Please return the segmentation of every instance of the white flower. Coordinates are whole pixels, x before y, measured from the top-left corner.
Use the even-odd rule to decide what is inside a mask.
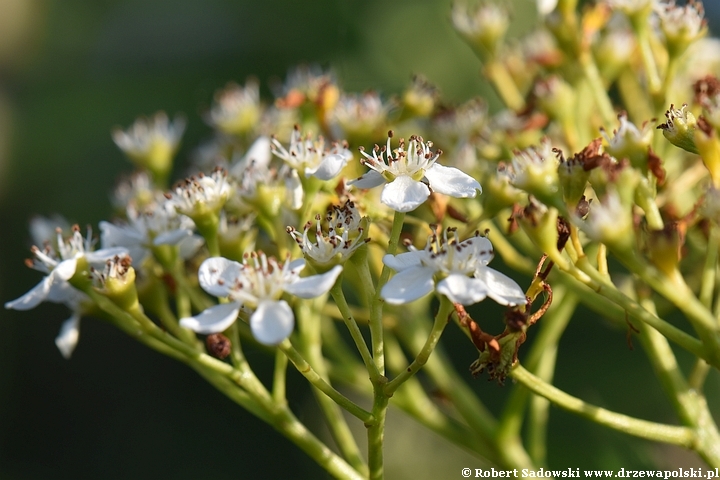
[[[187,259],[194,255],[204,242],[203,238],[193,234],[195,224],[189,217],[179,214],[169,201],[156,201],[141,209],[136,208],[133,204],[128,205],[127,212],[128,221],[124,224],[115,224],[104,221],[100,222],[101,236],[101,243],[103,248],[118,247],[125,247],[136,265],[140,266],[154,246],[166,245],[178,245],[181,258]]]
[[[383,104],[382,100],[376,92],[371,91],[360,94],[351,94],[343,93],[334,108],[331,114],[331,119],[336,122],[344,133],[353,137],[367,137],[384,125],[391,106],[390,104]]]
[[[385,184],[381,196],[381,202],[398,212],[409,212],[421,205],[429,196],[432,191],[458,198],[476,197],[477,191],[483,192],[480,184],[470,176],[455,168],[439,165],[436,161],[442,151],[431,152],[432,142],[424,142],[421,137],[411,136],[406,151],[404,138],[400,140],[399,148],[392,150],[390,144],[393,132],[389,132],[387,143],[382,149],[376,145],[371,156],[361,148],[361,152],[365,159],[361,161],[372,170],[348,184],[364,190]]]
[[[288,232],[298,244],[304,255],[321,265],[330,265],[343,262],[353,254],[355,250],[368,241],[365,232],[367,225],[367,221],[363,222],[357,209],[352,201],[348,201],[342,206],[331,205],[328,209],[325,218],[328,230],[323,231],[320,214],[315,217],[316,222],[315,227],[314,238],[311,240],[309,233],[312,227],[312,222],[307,223],[302,234],[292,227],[288,227]]]
[[[259,91],[259,84],[255,79],[249,79],[244,87],[231,83],[215,94],[215,102],[207,117],[208,123],[227,134],[242,134],[254,128],[260,117],[261,111]]]
[[[201,174],[187,178],[176,185],[170,193],[166,195],[169,202],[178,212],[193,218],[211,213],[217,214],[233,193],[233,187],[227,180],[227,170],[217,169],[210,175]]]
[[[409,245],[410,252],[394,255],[385,255],[382,262],[399,272],[382,288],[381,297],[391,304],[405,304],[420,298],[434,290],[445,296],[454,303],[469,305],[479,302],[488,297],[503,305],[518,305],[526,302],[525,294],[515,281],[501,273],[487,266],[493,256],[493,250],[490,241],[486,237],[476,236],[459,243],[454,239],[449,243],[446,230],[442,241],[435,235],[430,237],[425,248],[421,251]]]
[[[658,4],[656,10],[660,19],[660,26],[669,42],[679,42],[686,45],[705,33],[706,29],[706,21],[704,18],[704,9],[703,5],[700,1],[692,0],[683,5],[677,5],[674,0],[668,0]]]
[[[224,331],[236,320],[241,308],[255,310],[250,316],[250,326],[254,336],[261,343],[268,345],[276,345],[288,337],[294,328],[294,315],[288,303],[280,298],[285,292],[303,298],[314,298],[327,292],[334,284],[343,269],[340,265],[323,274],[302,278],[298,275],[305,265],[305,259],[300,259],[282,264],[262,253],[247,255],[242,264],[222,257],[213,257],[204,261],[199,270],[198,275],[200,285],[207,293],[222,298],[228,298],[230,302],[217,305],[208,309],[193,317],[181,319],[180,325],[202,334],[218,333]]]
[[[489,2],[481,2],[473,8],[465,2],[458,2],[453,5],[451,18],[456,31],[475,47],[481,47],[488,53],[494,53],[500,41],[504,35],[509,25],[509,17],[506,9],[495,3]]]
[[[28,310],[33,308],[45,301],[66,304],[73,312],[72,317],[64,322],[59,335],[56,339],[56,344],[65,358],[69,358],[77,343],[79,336],[79,324],[81,313],[81,303],[87,299],[84,293],[76,290],[68,281],[75,275],[79,259],[84,258],[90,266],[101,266],[109,259],[119,255],[127,255],[127,250],[120,248],[103,249],[92,252],[93,243],[90,230],[86,239],[80,234],[79,227],[75,224],[72,236],[68,239],[63,239],[61,230],[57,229],[57,244],[55,248],[51,247],[51,242],[46,242],[43,251],[34,245],[31,250],[35,257],[33,261],[27,261],[30,267],[47,274],[42,281],[24,295],[12,301],[5,303],[5,309]]]
[[[117,146],[138,164],[151,170],[169,168],[171,158],[177,149],[186,125],[185,118],[177,117],[171,122],[165,112],[157,112],[153,118],[138,118],[134,124],[125,131],[117,127],[112,133],[112,137]]]
[[[539,146],[532,146],[521,151],[515,151],[512,160],[512,169],[508,169],[512,185],[536,196],[540,200],[544,202],[551,202],[552,198],[557,196],[559,189],[559,179],[558,174],[559,160],[555,155],[548,139],[544,138]]]
[[[303,136],[300,132],[299,128],[296,124],[291,135],[289,150],[285,149],[277,139],[273,138],[271,147],[273,154],[285,161],[290,167],[298,171],[306,178],[313,176],[321,180],[329,180],[337,176],[351,158],[352,154],[347,148],[347,144],[332,143],[329,149],[325,149],[325,142],[322,135],[314,142],[309,135]]]

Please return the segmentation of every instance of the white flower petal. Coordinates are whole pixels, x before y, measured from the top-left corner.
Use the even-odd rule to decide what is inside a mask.
[[[439,282],[437,287],[437,291],[445,296],[454,303],[459,303],[463,305],[471,305],[479,302],[485,299],[488,293],[484,282],[459,274],[451,274],[446,278]]]
[[[239,177],[250,164],[261,168],[266,168],[269,164],[272,158],[271,150],[270,146],[271,142],[270,138],[266,136],[262,136],[257,138],[240,161],[239,161],[232,166],[229,173],[234,177]]]
[[[52,281],[51,277],[48,275],[39,283],[24,295],[14,300],[5,303],[5,309],[26,310],[34,308],[45,300],[51,287]]]
[[[403,304],[411,302],[420,298],[433,291],[434,284],[433,280],[434,270],[433,268],[417,266],[401,271],[390,279],[387,284],[382,287],[381,294],[382,298],[389,304]]]
[[[291,170],[289,174],[285,179],[286,193],[290,209],[297,210],[303,206],[304,193],[302,183],[296,170]]]
[[[471,198],[476,196],[478,191],[482,192],[482,187],[475,179],[458,169],[453,167],[446,167],[436,163],[424,173],[433,191],[457,198]]]
[[[66,281],[70,279],[75,273],[77,266],[77,259],[73,258],[61,262],[53,269],[49,276],[51,277],[53,282],[62,281]],[[113,257],[114,255],[110,257],[105,257],[106,260]],[[122,249],[123,253],[126,249]]]
[[[205,242],[204,238],[198,235],[192,235],[182,239],[177,245],[179,248],[179,254],[182,259],[188,259],[195,255],[199,249],[203,246]]]
[[[507,305],[514,306],[526,303],[525,293],[515,281],[500,272],[489,267],[479,266],[475,273],[475,277],[485,283],[487,287],[487,295],[501,305]]]
[[[210,294],[219,297],[226,297],[229,293],[229,288],[235,281],[243,268],[240,263],[221,257],[212,257],[205,260],[201,265],[198,271],[198,280],[201,288]]]
[[[250,316],[250,326],[256,340],[261,343],[267,345],[275,345],[286,339],[292,332],[294,325],[294,315],[287,302],[281,300],[279,301],[264,301],[259,304],[257,310]]]
[[[335,283],[343,268],[342,266],[337,265],[324,274],[301,278],[294,282],[283,287],[284,291],[302,298],[314,298],[325,293],[330,290]]]
[[[408,212],[414,210],[427,200],[431,192],[426,185],[421,182],[413,180],[409,175],[399,175],[391,182],[385,185],[381,194],[381,202],[398,212]]]
[[[71,318],[65,321],[62,325],[59,333],[55,340],[56,345],[65,359],[69,359],[78,343],[79,338],[80,316],[79,314],[74,314]]]
[[[405,270],[412,267],[416,267],[421,265],[422,255],[417,252],[406,252],[396,255],[392,255],[388,254],[383,257],[383,263],[387,266],[398,272]]]
[[[240,303],[219,304],[208,309],[192,317],[187,317],[180,320],[180,325],[201,334],[210,334],[223,332],[233,324],[237,318],[240,308]]]
[[[553,11],[557,7],[558,0],[537,0],[537,6],[538,12],[542,15],[547,15]]]
[[[306,168],[305,175],[308,176],[312,175],[321,180],[326,181],[336,177],[345,166],[347,164],[348,160],[345,155],[337,154],[329,154],[324,157],[319,165],[314,169]]]
[[[103,248],[108,248],[121,246],[126,247],[133,245],[141,244],[144,240],[144,236],[139,230],[123,225],[116,225],[102,220],[99,224],[101,231],[101,244]]]
[[[192,230],[184,228],[173,230],[161,233],[154,238],[153,243],[155,246],[166,245],[176,245],[187,237],[192,236]]]
[[[85,252],[84,256],[90,265],[95,266],[100,265],[101,268],[104,268],[106,262],[116,256],[124,257],[128,255],[128,249],[124,247],[114,247],[110,248],[105,248],[91,252]]]
[[[348,184],[357,188],[362,189],[370,189],[382,185],[387,182],[384,177],[374,170],[370,170],[357,179],[349,181]]]
[[[288,266],[288,268],[290,272],[294,272],[296,274],[303,270],[305,267],[306,263],[304,258],[299,258],[299,259],[292,260]]]

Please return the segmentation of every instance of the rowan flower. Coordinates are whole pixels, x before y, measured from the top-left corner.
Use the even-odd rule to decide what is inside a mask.
[[[381,202],[398,212],[407,212],[417,209],[429,196],[432,191],[458,198],[476,197],[478,191],[482,192],[482,188],[476,180],[456,168],[443,166],[435,162],[443,151],[431,152],[432,142],[424,142],[422,137],[412,135],[406,149],[405,140],[401,138],[397,149],[391,150],[392,131],[389,131],[387,145],[382,148],[376,145],[371,156],[361,148],[361,153],[366,159],[360,161],[371,169],[359,178],[348,183],[362,190],[384,185],[381,195]]]
[[[526,302],[525,294],[515,281],[501,273],[487,266],[494,255],[492,245],[486,237],[476,236],[459,243],[456,238],[448,239],[448,231],[454,235],[454,230],[447,229],[441,239],[436,235],[430,236],[424,249],[420,250],[410,245],[408,252],[397,255],[385,255],[382,262],[398,272],[382,289],[381,296],[389,304],[405,304],[418,299],[435,290],[453,302],[465,305],[475,304],[489,297],[502,305],[518,305]]]
[[[296,124],[291,135],[289,150],[285,148],[277,139],[273,139],[271,147],[273,153],[291,167],[299,172],[306,178],[313,176],[321,180],[329,180],[337,176],[352,156],[346,144],[332,143],[327,150],[323,136],[319,136],[314,142],[310,135],[302,135],[298,126]]]
[[[127,222],[114,224],[103,220],[99,225],[101,230],[101,243],[104,248],[117,247],[123,247],[127,249],[131,257],[136,265],[141,265],[153,247],[164,245],[178,245],[181,258],[188,258],[195,254],[203,243],[202,237],[193,234],[195,223],[187,216],[177,213],[173,205],[166,201],[158,201],[141,208],[137,208],[131,203],[127,209]]]
[[[208,309],[195,316],[181,319],[179,324],[201,334],[221,333],[235,322],[241,308],[252,311],[249,321],[253,334],[259,342],[268,345],[276,345],[288,337],[294,328],[294,315],[288,303],[280,298],[286,293],[302,298],[314,298],[327,292],[333,285],[342,271],[342,266],[336,266],[324,274],[301,278],[300,273],[305,265],[305,259],[300,259],[282,264],[260,252],[246,255],[242,264],[222,257],[213,257],[204,261],[199,270],[198,275],[200,286],[211,295],[228,299],[230,303],[222,303]]]
[[[227,134],[240,135],[252,130],[260,117],[261,111],[259,91],[259,84],[255,79],[249,79],[244,87],[231,83],[215,94],[215,102],[207,117],[208,123]]]
[[[328,208],[325,218],[327,228],[323,230],[322,217],[317,214],[314,235],[311,239],[312,222],[307,223],[302,234],[292,227],[288,227],[288,232],[295,240],[301,249],[304,256],[317,265],[324,266],[339,264],[346,260],[362,245],[367,241],[367,232],[368,222],[366,218],[361,218],[357,208],[351,200],[340,206],[332,205]]]
[[[79,227],[75,224],[72,235],[69,239],[63,239],[61,229],[56,230],[57,239],[55,247],[47,240],[43,249],[33,246],[31,250],[35,258],[27,261],[27,265],[46,274],[42,281],[21,297],[5,303],[5,309],[30,310],[45,301],[64,304],[72,310],[72,317],[63,323],[60,333],[56,339],[56,344],[65,358],[69,358],[77,343],[79,336],[79,323],[82,312],[81,303],[87,299],[86,295],[73,287],[68,281],[76,274],[80,260],[92,266],[102,266],[109,258],[126,255],[128,251],[123,248],[111,248],[94,251],[90,228],[86,239],[80,234]]]
[[[158,112],[151,118],[138,118],[133,125],[125,131],[117,127],[112,133],[113,139],[117,146],[137,165],[150,171],[159,179],[163,180],[168,175],[172,165],[172,157],[176,152],[182,135],[185,129],[186,123],[184,117],[177,117],[171,122],[165,112]]]

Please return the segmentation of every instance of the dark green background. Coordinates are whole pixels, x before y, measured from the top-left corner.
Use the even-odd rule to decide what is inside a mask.
[[[397,94],[414,73],[423,73],[456,102],[479,94],[488,95],[492,106],[497,104],[478,76],[480,65],[449,27],[449,1],[325,0],[321,1],[137,0],[0,0],[1,15],[24,27],[17,39],[0,25],[0,150],[0,215],[0,300],[17,298],[39,281],[41,275],[22,266],[29,253],[28,219],[33,215],[61,213],[74,222],[95,225],[110,214],[109,195],[118,174],[131,170],[109,137],[114,125],[128,126],[139,114],[184,112],[190,121],[179,158],[185,162],[193,146],[211,134],[199,115],[210,105],[213,92],[231,80],[243,83],[250,74],[260,78],[266,97],[270,78],[283,78],[289,67],[305,61],[332,67],[347,90],[373,89]],[[322,478],[323,473],[289,442],[221,396],[187,368],[142,347],[109,326],[89,318],[83,322],[80,344],[70,361],[64,361],[52,343],[67,312],[65,308],[46,304],[30,312],[0,311],[0,479],[152,478],[157,479]],[[556,385],[591,402],[645,419],[676,422],[641,350],[629,351],[623,331],[614,330],[590,313],[580,310],[562,339]],[[662,448],[599,428],[554,408],[550,417],[549,460],[553,467],[639,468],[655,465],[692,466],[695,459],[674,448]],[[389,478],[460,478],[460,468],[483,466],[479,460],[469,460],[451,446],[447,451],[421,440],[404,423],[387,433]],[[290,403],[301,419],[316,427],[315,407],[301,379],[291,377]],[[473,348],[454,329],[442,340],[454,353],[458,369],[463,373],[475,357]],[[480,397],[497,411],[512,387],[467,378]],[[516,2],[514,16],[524,31],[535,13],[530,0]],[[707,387],[717,412],[720,378],[713,371]],[[250,359],[264,375],[264,354],[250,352]],[[30,8],[26,24],[20,6]]]

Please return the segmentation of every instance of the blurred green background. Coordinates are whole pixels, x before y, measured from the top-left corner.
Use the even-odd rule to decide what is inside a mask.
[[[287,69],[304,61],[332,67],[347,91],[373,89],[390,94],[400,92],[414,73],[423,73],[453,102],[484,94],[495,108],[496,101],[479,77],[480,64],[449,26],[449,0],[398,0],[242,1],[216,0],[0,0],[0,295],[3,302],[18,297],[38,282],[41,275],[24,267],[23,259],[29,256],[28,220],[34,215],[62,214],[72,222],[95,225],[110,215],[109,195],[119,174],[131,170],[109,137],[112,126],[128,126],[136,116],[162,110],[185,113],[190,122],[179,158],[184,163],[195,145],[211,133],[199,116],[211,103],[213,92],[231,80],[243,83],[250,74],[259,78],[267,97],[270,78],[284,79]],[[67,309],[47,303],[30,312],[0,311],[0,479],[90,479],[153,478],[157,479],[324,478],[324,473],[289,442],[224,398],[185,367],[142,347],[107,325],[89,318],[83,322],[80,344],[69,362],[62,359],[53,342]],[[641,350],[628,350],[624,331],[615,330],[589,312],[579,310],[561,343],[555,384],[573,394],[602,406],[656,421],[676,422]],[[550,421],[549,458],[552,467],[604,468],[700,465],[694,457],[676,448],[657,446],[602,429],[553,408]],[[482,462],[453,447],[439,446],[431,434],[420,434],[396,411],[387,435],[388,478],[460,478],[461,467],[482,467]],[[302,380],[292,375],[289,402],[300,418],[323,434],[314,417],[314,402]],[[443,340],[462,373],[476,357],[473,347],[452,329]],[[511,389],[467,376],[479,396],[497,412]],[[536,13],[533,1],[518,0],[513,7],[519,31],[527,31]],[[715,412],[719,412],[720,376],[713,370],[707,387]],[[263,373],[263,354],[250,352],[250,360]]]

